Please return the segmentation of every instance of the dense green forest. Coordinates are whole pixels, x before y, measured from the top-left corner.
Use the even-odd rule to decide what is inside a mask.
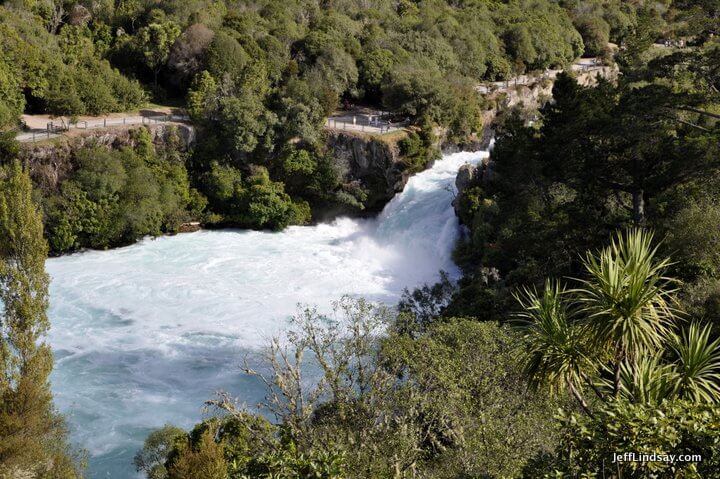
[[[482,314],[483,319],[500,319],[514,301],[511,292],[524,285],[540,285],[547,275],[558,277],[579,275],[581,252],[599,247],[619,226],[640,225],[654,229],[663,240],[659,247],[676,261],[669,271],[684,283],[682,299],[685,307],[702,316],[714,319],[719,265],[716,244],[720,150],[718,125],[720,98],[720,46],[705,25],[698,25],[693,39],[698,45],[673,51],[651,46],[659,28],[649,21],[617,56],[623,74],[618,84],[602,82],[596,87],[581,87],[569,75],[561,76],[553,87],[553,100],[536,113],[532,125],[525,121],[527,113],[513,112],[498,130],[491,164],[477,174],[460,199],[459,216],[470,231],[455,257],[467,274],[451,306],[452,314]]]
[[[72,183],[43,192],[47,232],[53,253],[126,244],[144,235],[175,231],[181,218],[219,225],[274,229],[307,222],[324,210],[358,211],[365,208],[369,187],[343,181],[326,144],[322,127],[328,115],[342,105],[359,104],[387,110],[396,118],[417,125],[400,144],[408,173],[423,167],[435,154],[434,127],[444,127],[450,141],[463,141],[480,130],[483,99],[473,90],[480,81],[508,78],[526,71],[563,67],[582,54],[605,55],[609,39],[620,42],[629,35],[639,16],[660,19],[667,6],[640,2],[468,1],[277,2],[273,1],[134,0],[108,1],[0,1],[0,131],[12,130],[20,113],[44,113],[70,120],[79,115],[134,110],[151,101],[184,106],[200,132],[197,147],[171,168],[183,168],[190,184],[169,207],[157,199],[185,185],[165,186],[159,175],[139,198],[126,202],[119,187],[100,187],[117,183],[111,176],[95,183],[76,181],[98,150],[79,152],[73,159]],[[76,219],[93,210],[91,223],[113,223],[113,209],[141,209],[143,217],[134,226],[97,233],[99,227]],[[3,158],[13,157],[10,132],[0,144]],[[145,158],[143,166],[158,173],[157,161]]]
[[[469,477],[593,477],[604,472],[607,477],[719,477],[720,343],[707,324],[686,321],[686,314],[677,309],[677,279],[666,276],[670,261],[660,256],[651,233],[632,228],[615,236],[607,247],[583,257],[581,278],[570,287],[549,279],[543,288],[517,291],[515,312],[509,313],[504,324],[472,318],[443,317],[419,328],[421,315],[434,307],[431,296],[407,294],[399,313],[347,297],[336,304],[334,314],[324,316],[309,308],[296,315],[286,340],[273,340],[264,358],[271,367],[265,375],[248,368],[245,373],[261,376],[269,391],[259,410],[277,421],[271,422],[223,396],[208,402],[219,414],[197,425],[189,433],[169,425],[152,433],[135,459],[137,468],[151,478],[190,478],[202,470],[202,477],[222,478]],[[612,463],[613,453],[700,454],[703,461]],[[310,381],[304,376],[310,365],[320,365],[320,380]]]
[[[582,87],[569,75],[561,75],[553,89],[554,99],[535,112],[518,109],[504,116],[489,163],[480,167],[458,199],[459,216],[468,229],[455,254],[465,274],[457,286],[447,279],[407,293],[395,311],[348,299],[338,302],[336,314],[325,317],[308,308],[297,314],[288,341],[273,340],[265,358],[271,372],[262,378],[269,390],[259,412],[239,407],[226,395],[209,402],[219,414],[187,432],[168,426],[150,435],[135,464],[153,478],[189,478],[197,471],[214,478],[237,477],[719,477],[720,463],[720,320],[718,316],[719,247],[718,184],[720,169],[720,46],[716,39],[720,6],[712,2],[678,2],[658,16],[644,11],[626,28],[616,59],[622,74],[616,83],[602,81],[595,87]],[[701,462],[613,462],[613,453],[701,454]],[[305,359],[321,367],[321,380],[312,387],[303,378]],[[680,49],[652,45],[664,38],[684,41]]]
[[[188,431],[169,425],[150,434],[134,465],[150,479],[303,478],[630,477],[720,477],[720,206],[717,201],[720,169],[720,4],[716,1],[641,2],[598,1],[194,2],[111,2],[4,1],[0,7],[0,93],[1,148],[0,197],[0,436],[0,473],[53,478],[80,477],[82,458],[68,449],[62,422],[53,409],[47,380],[53,360],[44,340],[47,329],[47,278],[42,265],[49,248],[42,236],[41,209],[50,246],[55,252],[128,243],[143,235],[170,231],[192,217],[211,223],[275,229],[308,221],[317,204],[362,205],[363,194],[340,183],[323,140],[322,123],[344,101],[382,107],[416,124],[404,147],[431,150],[434,126],[444,126],[457,138],[479,131],[482,100],[473,87],[481,80],[507,78],[524,71],[564,65],[583,53],[609,56],[608,41],[618,44],[619,80],[585,88],[567,73],[555,82],[552,99],[536,111],[505,111],[492,155],[458,197],[458,213],[467,230],[455,253],[464,275],[457,285],[448,280],[406,293],[396,309],[345,297],[331,316],[306,308],[294,316],[288,336],[271,341],[262,370],[245,369],[267,386],[267,398],[256,408],[240,407],[226,394],[208,400],[213,415]],[[69,116],[137,108],[149,99],[184,103],[203,136],[193,151],[154,146],[146,130],[133,131],[131,145],[117,151],[90,145],[75,153],[73,171],[57,191],[33,191],[28,174],[14,159],[19,153],[13,130],[22,111]],[[700,462],[611,462],[617,452],[702,455]],[[654,45],[660,39],[683,43],[681,48]],[[320,379],[304,375],[319,369]]]

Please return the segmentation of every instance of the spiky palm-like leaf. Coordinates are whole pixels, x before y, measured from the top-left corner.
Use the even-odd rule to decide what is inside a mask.
[[[623,361],[620,366],[620,394],[630,401],[636,403],[658,403],[669,396],[672,392],[674,387],[674,372],[672,366],[662,363],[662,354],[656,354],[643,356],[632,361],[628,360]],[[604,386],[612,390],[612,385],[606,381]]]
[[[698,323],[693,323],[674,338],[670,345],[676,357],[674,365],[675,394],[684,399],[690,399],[697,402],[720,402],[720,338],[710,343],[711,328],[707,326],[701,327]]]
[[[619,360],[625,357],[632,359],[660,347],[668,335],[675,312],[672,306],[675,289],[673,280],[664,276],[664,272],[670,263],[668,259],[656,259],[657,248],[651,246],[653,234],[639,229],[632,229],[624,233],[620,233],[613,239],[612,244],[596,255],[588,253],[583,263],[590,277],[581,281],[582,286],[575,291],[583,314],[586,318],[595,344],[618,356]]]
[[[523,310],[515,316],[516,324],[522,328],[526,341],[526,350],[522,353],[525,372],[529,379],[530,386],[534,388],[547,387],[554,393],[570,388],[574,394],[580,390],[583,377],[593,372],[593,362],[588,355],[586,345],[586,337],[580,325],[572,320],[572,314],[564,297],[566,292],[558,282],[546,281],[543,292],[539,294],[536,290],[525,289],[516,297]]]

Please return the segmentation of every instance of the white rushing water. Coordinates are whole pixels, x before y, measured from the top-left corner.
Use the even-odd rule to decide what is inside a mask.
[[[296,312],[298,303],[317,305],[322,310],[345,294],[395,304],[403,289],[436,281],[439,269],[458,274],[450,256],[460,228],[451,207],[456,173],[461,164],[478,162],[485,153],[459,153],[445,156],[430,169],[414,176],[376,220],[339,219],[331,223],[305,227],[292,227],[281,233],[242,231],[209,231],[146,240],[134,246],[103,252],[88,252],[49,260],[46,266],[51,276],[50,340],[57,361],[52,380],[57,407],[67,416],[74,441],[90,453],[90,477],[135,478],[131,459],[150,430],[169,423],[188,428],[203,418],[202,404],[219,390],[226,390],[252,405],[264,396],[261,385],[238,372],[244,353],[263,347],[271,335],[283,330],[289,316]]]

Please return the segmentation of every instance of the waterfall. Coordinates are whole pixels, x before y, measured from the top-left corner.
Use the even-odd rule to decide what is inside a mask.
[[[340,218],[331,223],[290,228],[278,233],[233,230],[210,231],[146,240],[129,247],[104,252],[92,251],[48,260],[47,268],[51,276],[50,341],[57,361],[51,380],[58,409],[67,416],[75,443],[90,451],[90,477],[133,478],[132,457],[150,431],[168,422],[186,428],[202,419],[202,404],[219,390],[227,390],[251,405],[263,397],[262,385],[238,371],[244,354],[261,348],[272,335],[282,331],[299,303],[316,305],[322,310],[346,293],[393,305],[403,290],[436,280],[440,269],[458,275],[451,254],[459,229],[451,204],[456,172],[463,163],[476,163],[487,154],[481,152],[448,154],[428,170],[415,175],[375,220]]]

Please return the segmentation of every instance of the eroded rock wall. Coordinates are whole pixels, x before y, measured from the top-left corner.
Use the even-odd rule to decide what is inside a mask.
[[[327,146],[330,150],[341,178],[346,183],[354,183],[365,190],[368,196],[365,205],[368,212],[380,211],[391,198],[403,189],[410,175],[405,170],[398,143],[398,135],[387,137],[376,135],[370,135],[349,131],[338,131],[330,130],[328,134]]]
[[[75,152],[84,147],[92,145],[115,149],[120,149],[124,147],[134,147],[136,141],[131,131],[143,128],[150,132],[153,143],[159,147],[172,145],[183,150],[190,148],[195,141],[195,129],[191,126],[183,124],[159,124],[153,125],[139,126],[127,129],[119,128],[96,130],[91,130],[84,134],[76,136],[56,138],[47,142],[22,144],[20,157],[22,162],[30,166],[30,172],[35,184],[42,189],[48,191],[56,190],[58,186],[75,168],[74,159]]]

